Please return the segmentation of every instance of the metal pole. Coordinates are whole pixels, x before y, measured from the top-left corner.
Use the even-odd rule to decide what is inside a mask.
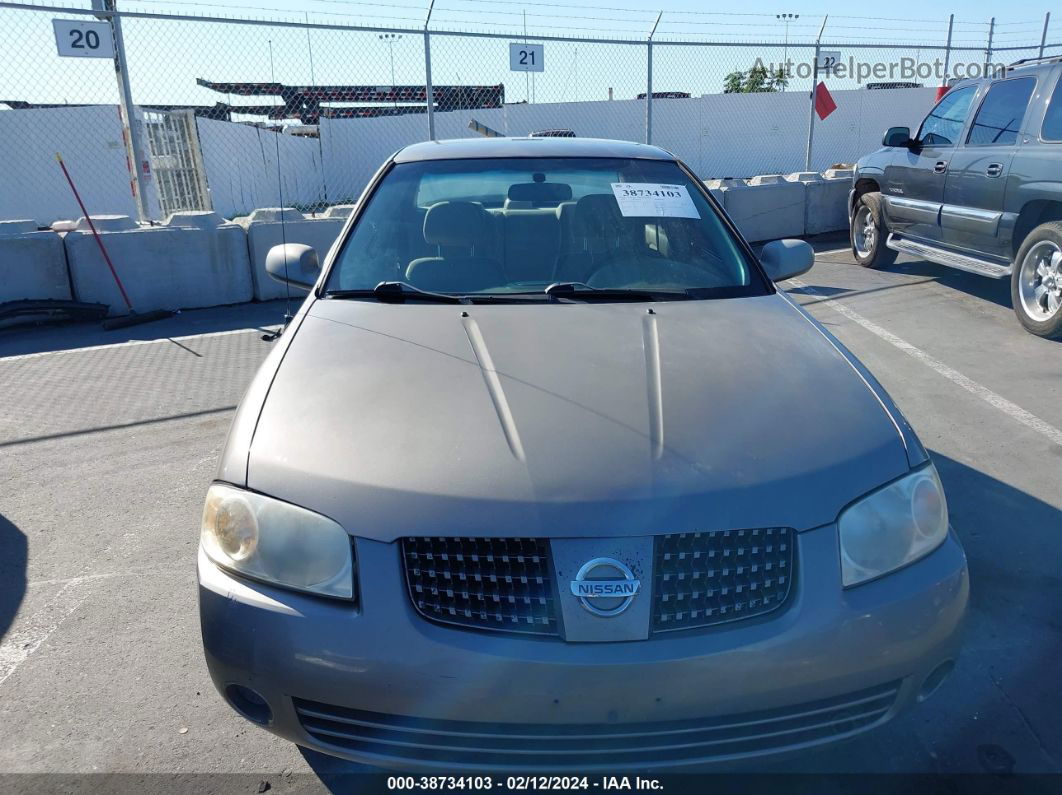
[[[947,86],[950,67],[950,63],[951,47],[953,34],[954,14],[950,14],[945,53],[945,57],[943,75],[943,85]]]
[[[1048,32],[1051,14],[1047,11],[1045,18],[1039,51],[1039,58],[1043,58]]]
[[[663,12],[660,11],[649,34],[647,41],[647,76],[645,138],[647,144],[652,144],[652,113],[653,91],[653,55],[652,40],[660,20]]]
[[[525,70],[525,101],[529,104],[531,103],[530,84],[530,70]],[[526,11],[523,11],[523,35],[524,33],[523,43],[527,45]]]
[[[435,0],[430,0],[424,27],[425,71],[425,87],[429,140],[435,141],[434,104],[434,95],[432,86],[430,46],[430,35],[428,27],[433,6]]]
[[[816,114],[815,105],[818,81],[818,68],[821,44],[821,38],[828,18],[828,14],[824,18],[816,40],[814,53],[813,72],[813,83],[810,100],[810,110],[804,171],[811,171],[811,166],[815,118]]]
[[[993,39],[994,35],[995,17],[992,17],[990,23],[986,53],[986,58],[985,63],[984,76],[989,76],[989,69],[991,65]]]
[[[131,184],[138,221],[143,222],[148,220],[144,195],[144,177],[141,159],[144,155],[139,127],[133,116],[134,108],[131,92],[120,17],[117,13],[111,13],[109,17],[115,48],[114,63],[120,97],[120,111],[132,179]],[[116,0],[106,0],[106,10],[116,12]],[[143,164],[149,166],[150,161],[145,157]]]

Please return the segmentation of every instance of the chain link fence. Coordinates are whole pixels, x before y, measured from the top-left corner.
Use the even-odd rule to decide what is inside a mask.
[[[895,123],[916,127],[946,78],[969,75],[973,68],[1062,52],[1047,27],[1024,22],[1011,27],[944,20],[909,31],[910,45],[865,34],[873,23],[827,25],[817,51],[843,65],[818,75],[832,93],[838,109],[824,121],[814,118],[814,146],[809,149],[817,24],[794,25],[793,38],[743,42],[674,31],[658,18],[638,36],[527,34],[523,30],[451,31],[422,26],[391,27],[324,23],[316,19],[253,20],[137,11],[96,11],[0,2],[0,35],[10,45],[0,49],[0,142],[6,174],[0,185],[0,219],[32,219],[42,226],[81,214],[54,158],[60,152],[90,212],[160,221],[173,212],[210,209],[229,219],[265,207],[294,207],[308,214],[355,201],[380,162],[403,145],[432,138],[541,135],[596,137],[652,142],[676,153],[705,179],[783,173],[853,161],[879,144],[882,129]],[[89,51],[94,30],[103,50]],[[80,34],[80,52],[70,49]]]

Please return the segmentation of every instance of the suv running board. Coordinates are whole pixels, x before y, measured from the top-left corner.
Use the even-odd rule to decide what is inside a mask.
[[[898,237],[890,232],[885,245],[890,249],[927,260],[939,264],[997,279],[1009,277],[1012,271],[1012,265],[1002,265],[994,262]]]

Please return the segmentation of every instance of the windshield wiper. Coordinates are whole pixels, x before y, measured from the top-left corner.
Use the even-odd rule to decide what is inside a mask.
[[[371,289],[331,290],[324,292],[325,297],[342,299],[349,298],[373,298],[384,303],[402,303],[408,300],[441,303],[465,303],[466,299],[461,296],[425,291],[406,282],[398,281],[383,281]]]
[[[648,301],[685,300],[693,298],[688,291],[661,290],[637,288],[597,288],[582,282],[556,282],[545,288],[544,293],[552,299],[562,298],[580,300],[595,300],[612,301],[617,300]]]

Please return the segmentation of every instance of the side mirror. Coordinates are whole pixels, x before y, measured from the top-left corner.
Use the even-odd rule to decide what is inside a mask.
[[[910,128],[906,127],[891,127],[884,133],[882,144],[886,147],[908,147],[913,143],[910,133]]]
[[[814,264],[814,251],[811,245],[804,241],[795,239],[782,239],[767,243],[762,249],[760,255],[760,260],[772,282],[780,282],[803,274],[810,270]]]
[[[270,276],[278,281],[306,289],[312,288],[316,282],[320,271],[320,265],[317,253],[312,247],[301,244],[290,243],[271,247],[266,256],[266,269]]]

